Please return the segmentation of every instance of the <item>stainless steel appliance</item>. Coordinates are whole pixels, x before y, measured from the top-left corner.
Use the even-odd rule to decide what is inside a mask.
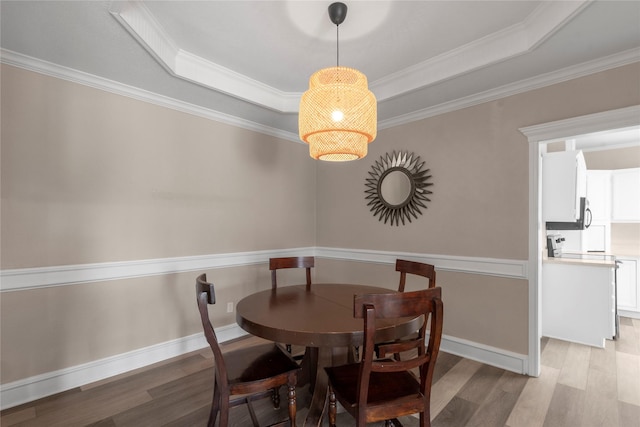
[[[546,153],[542,159],[542,217],[547,230],[583,230],[591,224],[591,213],[586,195],[587,179],[587,171],[583,152],[579,150]]]
[[[590,252],[565,252],[564,247],[567,238],[560,234],[547,234],[547,255],[551,258],[574,259],[617,262],[615,255],[603,253],[598,251]]]
[[[562,252],[562,248],[566,239],[562,235],[558,234],[551,234],[547,236],[547,243],[548,257],[557,257],[561,256]]]
[[[579,217],[576,221],[570,222],[566,222],[546,221],[546,230],[583,230],[587,229],[591,225],[592,219],[592,214],[589,208],[589,203],[586,197],[580,197],[580,204]]]

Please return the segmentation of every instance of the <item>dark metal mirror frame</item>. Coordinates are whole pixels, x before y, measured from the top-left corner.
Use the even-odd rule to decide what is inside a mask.
[[[375,217],[379,215],[379,220],[392,225],[405,225],[405,220],[412,223],[412,218],[417,219],[422,214],[421,208],[427,209],[426,203],[431,201],[428,196],[433,193],[427,189],[432,183],[427,182],[432,176],[428,175],[429,169],[423,169],[425,162],[421,162],[420,157],[406,151],[395,152],[391,154],[387,153],[374,163],[369,173],[370,177],[366,179],[365,200],[369,200],[367,204]],[[383,196],[381,190],[382,184],[385,178],[394,171],[401,171],[407,175],[411,186],[409,194],[404,201],[398,204],[390,204]]]

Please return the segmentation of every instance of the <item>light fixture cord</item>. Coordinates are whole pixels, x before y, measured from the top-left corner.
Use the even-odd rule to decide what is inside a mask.
[[[339,26],[337,23],[336,28],[336,59],[337,67],[339,67]]]
[[[340,74],[338,70],[339,64],[339,24],[336,24],[336,83],[340,84]],[[337,84],[336,87],[336,99],[337,103],[340,103],[340,98],[341,100],[339,87]]]

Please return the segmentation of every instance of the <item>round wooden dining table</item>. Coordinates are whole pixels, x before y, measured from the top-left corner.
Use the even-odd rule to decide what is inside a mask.
[[[238,325],[251,334],[276,342],[304,346],[306,349],[298,385],[309,383],[313,393],[309,410],[303,426],[320,426],[327,395],[328,380],[323,367],[341,364],[354,359],[350,353],[354,347],[362,345],[363,339],[363,319],[355,319],[353,304],[355,294],[390,293],[395,291],[386,288],[349,284],[313,284],[308,291],[305,285],[284,286],[259,292],[248,296],[239,301],[236,308],[236,318]],[[388,341],[408,335],[419,328],[420,317],[401,319],[381,319],[377,322],[376,341]]]

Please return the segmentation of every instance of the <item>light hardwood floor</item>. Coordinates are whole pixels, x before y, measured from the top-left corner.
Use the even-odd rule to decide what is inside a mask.
[[[531,378],[442,352],[437,363],[431,402],[433,427],[453,426],[566,427],[640,427],[640,320],[621,318],[621,339],[608,342],[604,350],[546,338],[542,340],[542,372],[539,378]],[[211,396],[212,357],[210,350],[206,349],[132,372],[3,411],[0,415],[0,426],[202,426],[206,424]],[[283,417],[284,405],[280,411],[273,411],[268,399],[256,405],[260,417],[267,424]],[[232,409],[232,425],[240,427],[249,425],[246,407]],[[308,403],[307,388],[299,388],[298,393],[298,420],[304,417]],[[255,343],[258,338],[247,338],[223,345],[226,350]],[[338,426],[354,426],[348,414],[339,414]],[[417,427],[417,419],[409,417],[402,419],[406,427]]]

